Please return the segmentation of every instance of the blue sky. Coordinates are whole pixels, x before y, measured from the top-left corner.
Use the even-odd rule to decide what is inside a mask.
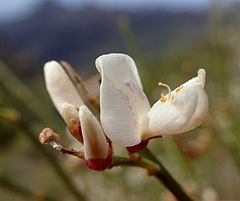
[[[161,7],[177,9],[201,9],[209,7],[211,0],[51,0],[58,3],[66,7],[74,8],[77,5],[81,6],[87,4],[96,5],[107,8],[130,8],[143,7],[141,8],[150,7],[157,7],[155,6]],[[11,21],[15,19],[23,17],[29,14],[35,10],[38,6],[46,0],[0,0],[0,23],[3,22]],[[230,0],[226,0],[229,2]],[[224,0],[217,0],[220,1]]]

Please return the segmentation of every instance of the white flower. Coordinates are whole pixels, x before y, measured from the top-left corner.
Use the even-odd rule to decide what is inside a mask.
[[[71,134],[79,141],[83,144],[84,154],[84,158],[86,165],[90,168],[94,170],[102,170],[107,168],[111,164],[112,155],[110,146],[98,121],[90,111],[85,105],[69,77],[61,65],[55,61],[51,61],[46,63],[44,67],[44,72],[46,84],[47,89],[52,100],[58,111],[63,118],[68,127]]]
[[[49,94],[56,108],[60,114],[63,118],[67,125],[71,134],[79,141],[82,143],[82,137],[79,119],[78,116],[78,108],[82,105],[84,104],[83,101],[80,96],[69,77],[63,68],[58,62],[54,61],[49,61],[51,62],[47,62],[44,66],[44,72],[46,87]]]
[[[206,72],[203,68],[198,71],[198,76],[183,84],[171,92],[170,88],[166,85],[161,83],[159,84],[166,86],[169,90],[169,94],[162,97],[151,108],[146,96],[143,91],[143,89],[136,66],[131,57],[123,54],[109,54],[100,56],[96,61],[96,66],[101,75],[102,79],[100,90],[100,102],[101,114],[100,116],[103,129],[110,140],[114,142],[128,147],[137,146],[142,143],[147,141],[151,138],[168,135],[182,133],[193,129],[200,125],[207,115],[208,111],[208,98],[204,89]]]

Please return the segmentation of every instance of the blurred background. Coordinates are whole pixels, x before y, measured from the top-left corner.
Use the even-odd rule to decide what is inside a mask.
[[[150,148],[191,195],[198,200],[240,200],[240,89],[240,2],[236,0],[136,0],[22,0],[1,0],[0,5],[0,167],[0,200],[84,200],[130,200],[160,200],[167,201],[174,200],[165,188],[153,178],[147,176],[144,170],[133,168],[117,168],[100,173],[89,170],[78,160],[61,155],[48,147],[39,144],[37,138],[40,131],[45,127],[50,127],[62,134],[65,143],[70,146],[75,142],[65,135],[65,126],[55,109],[45,89],[43,74],[43,65],[48,60],[65,60],[71,64],[85,81],[91,93],[97,97],[99,78],[95,69],[95,59],[104,53],[119,52],[131,55],[138,65],[146,93],[154,104],[164,90],[156,85],[159,81],[169,84],[173,89],[182,83],[196,75],[198,68],[203,67],[207,70],[207,81],[206,88],[210,102],[210,110],[208,118],[201,127],[185,134],[154,140],[149,144]],[[120,155],[127,153],[117,146],[116,153]],[[75,149],[80,145],[74,144]]]

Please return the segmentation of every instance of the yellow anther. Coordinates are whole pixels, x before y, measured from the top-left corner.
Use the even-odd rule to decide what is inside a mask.
[[[182,92],[183,86],[181,86],[176,89],[176,93],[179,93],[181,90]]]
[[[166,97],[162,97],[161,96],[160,101],[164,103],[164,101],[165,103],[167,99],[166,98]]]

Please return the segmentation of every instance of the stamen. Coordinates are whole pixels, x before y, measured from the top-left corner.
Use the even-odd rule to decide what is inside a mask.
[[[167,88],[168,90],[168,95],[167,100],[171,100],[171,90],[169,86],[168,85],[161,82],[158,83],[159,86],[163,86]],[[163,99],[166,97],[162,97]],[[165,102],[165,101],[164,100],[164,102]]]

